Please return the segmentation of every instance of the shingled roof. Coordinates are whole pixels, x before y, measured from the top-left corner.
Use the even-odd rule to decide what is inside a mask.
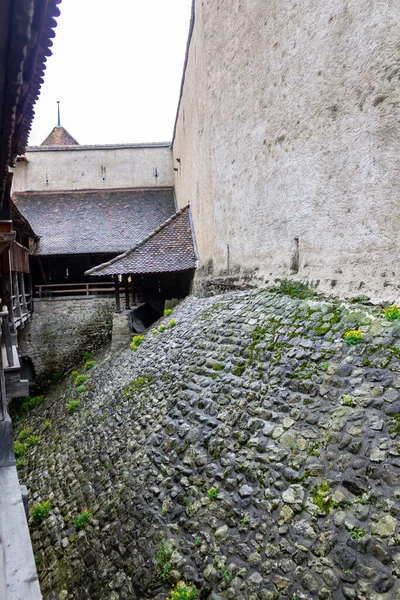
[[[108,190],[61,192],[23,192],[14,194],[14,200],[20,212],[28,220],[36,234],[41,238],[36,253],[42,255],[55,255],[109,253],[121,253],[137,244],[152,231],[176,212],[172,189],[125,189],[123,190]]]
[[[41,146],[79,146],[79,144],[76,140],[64,127],[60,126],[55,126],[50,133],[42,143]]]
[[[177,212],[132,248],[119,256],[88,271],[84,274],[98,276],[111,275],[157,273],[184,271],[196,268],[196,259],[189,215],[189,204],[182,209]]]

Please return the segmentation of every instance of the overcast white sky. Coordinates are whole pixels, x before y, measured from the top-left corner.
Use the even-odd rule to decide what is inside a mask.
[[[61,101],[61,124],[82,144],[132,143],[171,140],[179,94],[190,16],[191,0],[62,0],[52,55],[48,60],[45,80],[38,103],[29,144],[39,145],[57,123],[57,100]]]

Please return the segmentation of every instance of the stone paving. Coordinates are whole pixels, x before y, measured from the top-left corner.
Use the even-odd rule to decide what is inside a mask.
[[[201,600],[400,599],[399,472],[400,458],[400,321],[386,322],[381,308],[323,299],[301,300],[263,291],[229,293],[208,299],[190,297],[163,320],[165,331],[150,333],[136,351],[126,350],[103,359],[90,371],[78,410],[70,415],[64,406],[75,394],[71,377],[65,390],[25,415],[15,433],[28,426],[41,440],[28,451],[19,476],[30,487],[31,503],[50,499],[53,508],[42,523],[30,525],[44,598],[64,600],[166,599],[172,584],[182,579],[195,585]],[[362,342],[351,347],[342,340],[345,330],[361,329]],[[92,517],[89,524],[79,530],[73,519],[86,508]],[[167,326],[172,317],[177,326]]]

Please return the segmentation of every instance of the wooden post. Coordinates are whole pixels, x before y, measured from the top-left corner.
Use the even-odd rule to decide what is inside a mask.
[[[19,278],[20,288],[22,299],[22,310],[23,314],[28,312],[27,300],[26,302],[25,282],[24,273],[19,273]]]
[[[124,276],[125,297],[125,309],[129,309],[130,307],[130,293],[128,280],[128,276]]]
[[[120,295],[119,284],[118,275],[114,275],[115,293],[116,309],[116,313],[120,313],[121,311],[120,299]]]
[[[14,312],[15,316],[20,317],[22,313],[21,312],[21,308],[19,294],[19,293],[18,273],[14,271],[12,273],[12,277],[13,289],[15,301],[15,308]]]
[[[8,316],[4,320],[3,335],[4,333],[4,343],[6,348],[7,360],[9,366],[14,366],[14,361],[12,347],[13,339],[16,339],[16,332],[14,318],[12,298],[11,283],[10,258],[10,252],[8,248],[1,253],[2,279],[2,304],[8,308]]]

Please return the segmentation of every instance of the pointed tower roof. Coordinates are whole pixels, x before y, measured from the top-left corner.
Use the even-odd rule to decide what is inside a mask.
[[[76,140],[65,128],[60,126],[56,126],[50,133],[42,143],[41,146],[76,146],[80,144]]]
[[[79,144],[65,128],[61,126],[60,111],[60,101],[57,101],[58,120],[57,124],[46,138],[42,143],[41,146],[75,146]]]

